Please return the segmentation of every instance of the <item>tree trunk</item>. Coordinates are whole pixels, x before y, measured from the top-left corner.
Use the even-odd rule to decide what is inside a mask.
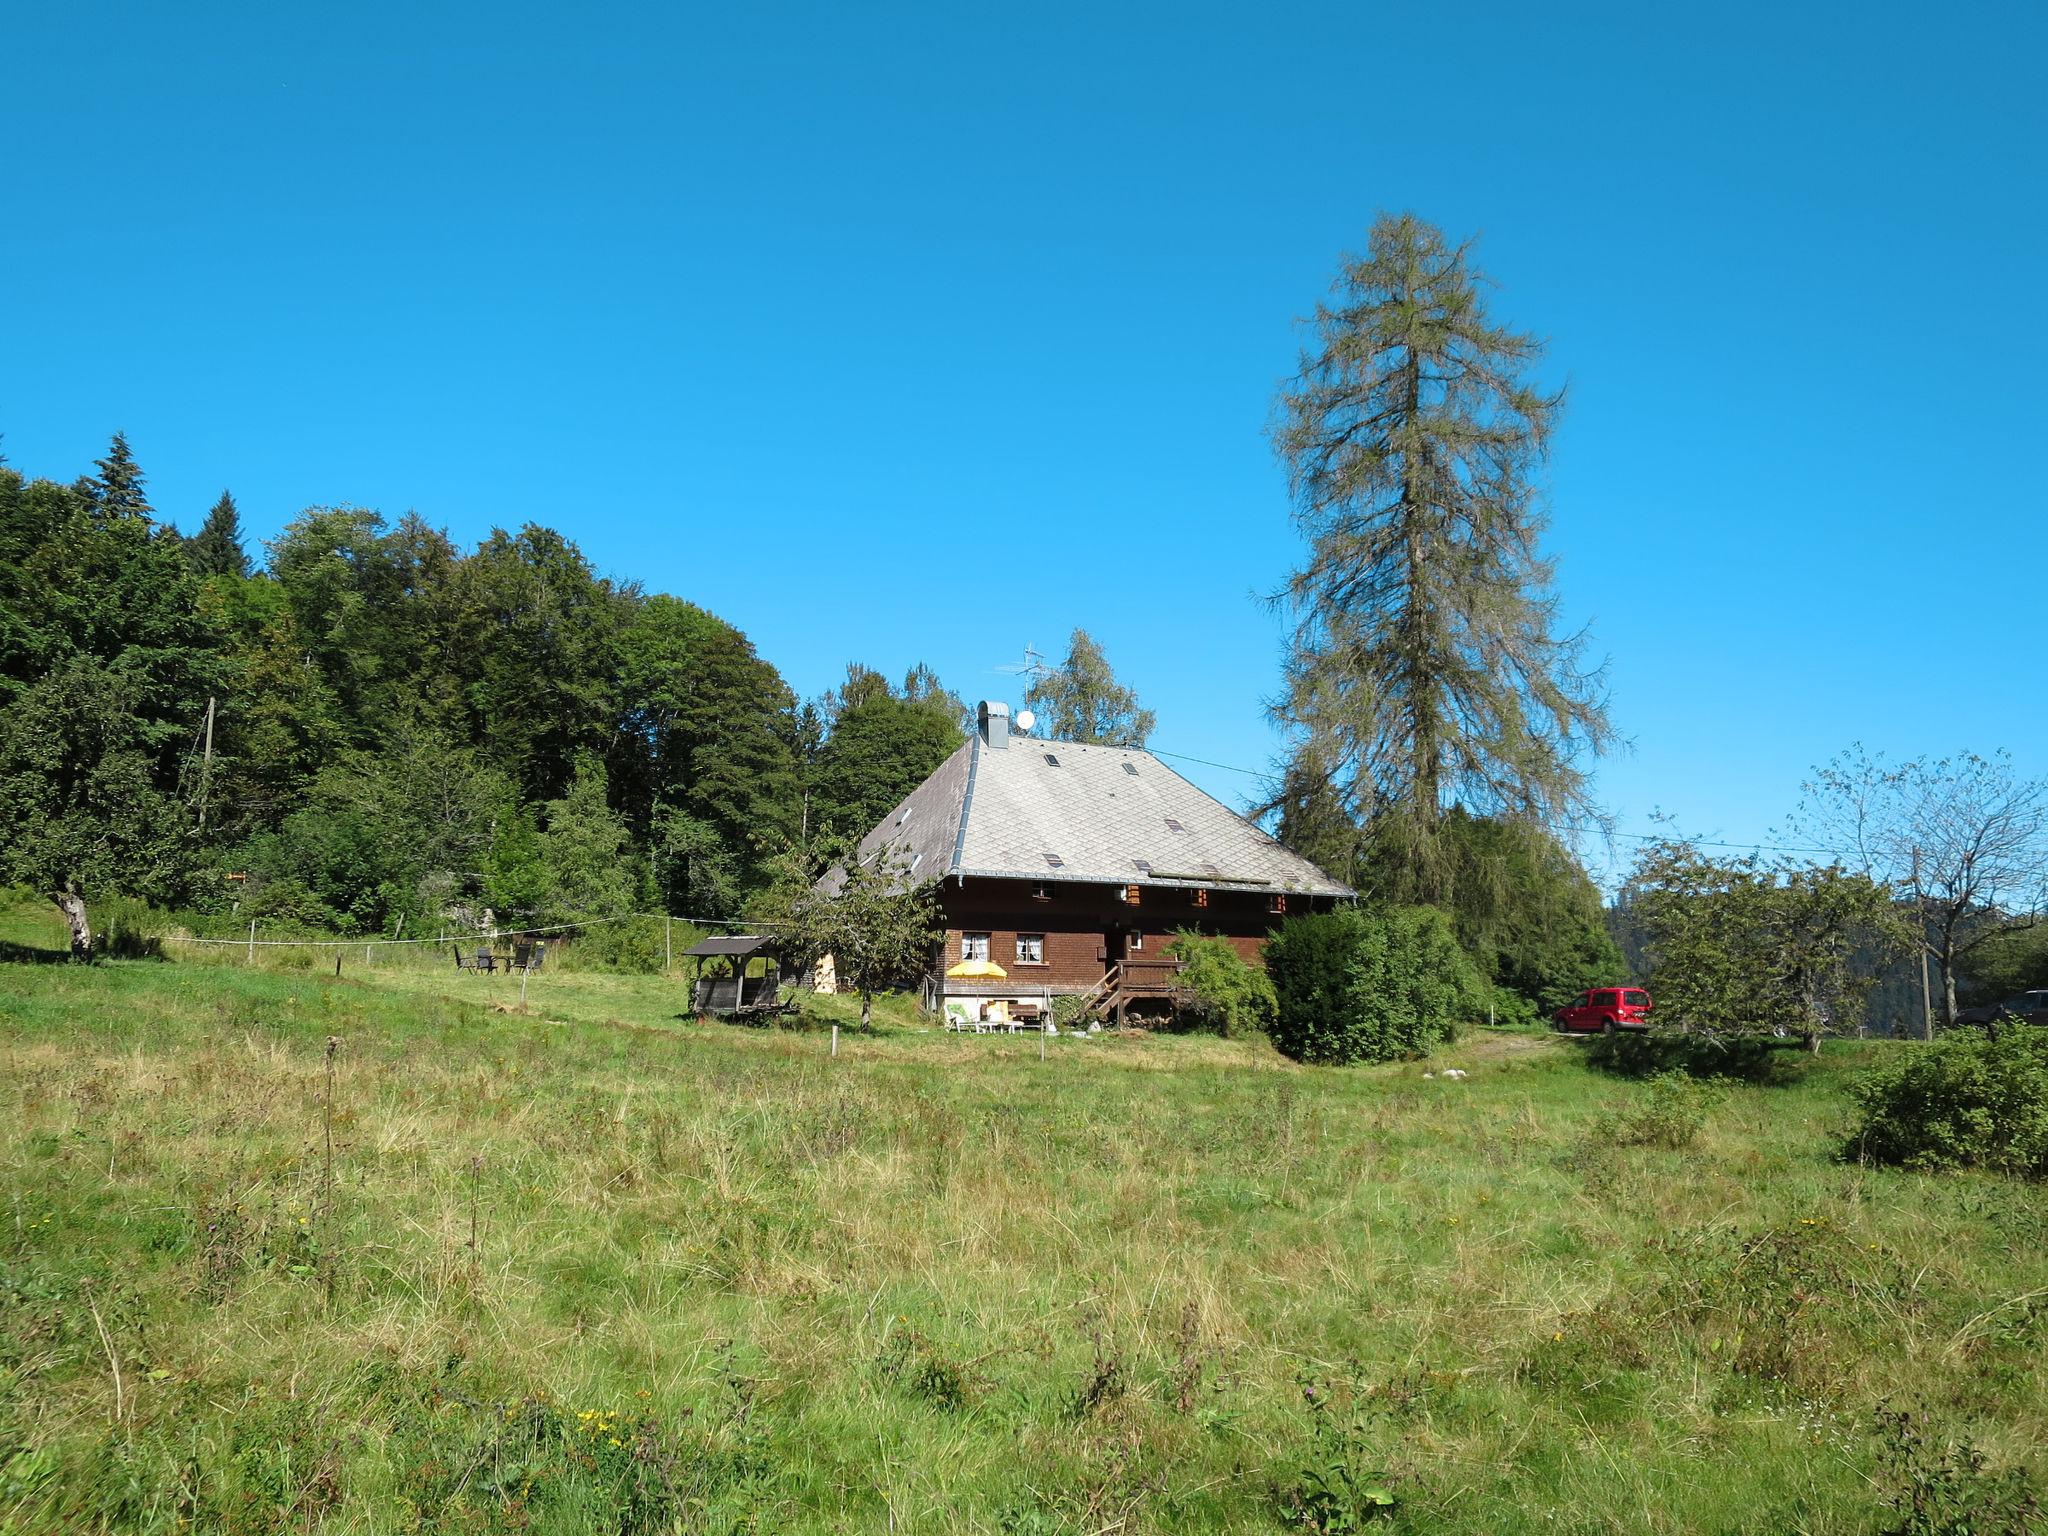
[[[864,1032],[870,1031],[871,1024],[872,993],[864,988],[861,994],[861,1005],[860,1026]]]
[[[84,898],[74,891],[66,890],[52,894],[52,900],[64,914],[70,930],[70,953],[73,961],[89,962],[93,955],[94,938],[89,922]]]

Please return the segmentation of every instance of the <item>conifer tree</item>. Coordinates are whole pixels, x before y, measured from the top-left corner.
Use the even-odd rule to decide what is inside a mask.
[[[1602,750],[1610,737],[1597,672],[1581,667],[1582,637],[1557,635],[1551,566],[1540,553],[1539,478],[1562,397],[1534,382],[1541,342],[1489,320],[1469,249],[1406,213],[1376,220],[1365,256],[1345,261],[1329,301],[1318,307],[1298,375],[1281,387],[1273,434],[1309,553],[1278,598],[1296,619],[1277,718],[1296,738],[1295,762],[1328,777],[1351,820],[1366,830],[1386,899],[1442,902],[1454,893],[1441,824],[1451,805],[1551,822],[1589,811],[1581,753]]]
[[[129,516],[151,517],[154,513],[144,493],[144,478],[136,462],[124,433],[117,431],[112,438],[107,455],[96,462],[98,474],[89,481],[94,500],[103,513],[110,517]]]
[[[197,573],[203,577],[217,576],[248,577],[249,563],[243,544],[237,506],[230,492],[223,490],[198,532],[186,543],[186,551]]]

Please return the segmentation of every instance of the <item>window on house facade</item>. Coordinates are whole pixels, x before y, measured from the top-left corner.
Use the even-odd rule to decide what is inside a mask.
[[[1049,901],[1053,898],[1056,888],[1052,882],[1040,882],[1033,885],[1031,893],[1032,899],[1040,901]]]
[[[1144,950],[1144,936],[1141,930],[1133,930],[1129,933],[1126,947],[1128,953],[1138,953]]]
[[[1020,964],[1044,964],[1044,935],[1019,933],[1016,938],[1016,961]]]
[[[1209,894],[1206,888],[1197,888],[1190,892],[1192,904],[1197,907],[1207,907],[1209,903]]]
[[[978,933],[963,933],[961,944],[961,957],[963,961],[987,961],[990,957],[990,934],[983,932]]]
[[[1271,893],[1268,898],[1267,908],[1269,913],[1276,914],[1284,914],[1287,910],[1286,896],[1282,893]]]

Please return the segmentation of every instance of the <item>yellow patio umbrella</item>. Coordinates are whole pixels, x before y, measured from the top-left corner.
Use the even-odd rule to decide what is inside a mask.
[[[991,961],[983,959],[964,960],[949,968],[945,973],[948,978],[969,979],[1006,979],[1007,973],[1003,968]]]

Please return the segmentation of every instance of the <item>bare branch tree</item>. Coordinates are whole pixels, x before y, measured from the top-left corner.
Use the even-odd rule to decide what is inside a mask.
[[[1952,1026],[1957,1012],[1956,981],[1960,960],[1995,934],[2033,926],[2048,916],[2048,781],[2021,777],[2003,750],[1987,758],[1969,752],[1938,760],[1916,759],[1892,766],[1858,744],[1814,772],[1793,825],[1800,836],[1830,841],[1840,856],[1914,899],[1922,945],[1942,977],[1942,1023]]]

